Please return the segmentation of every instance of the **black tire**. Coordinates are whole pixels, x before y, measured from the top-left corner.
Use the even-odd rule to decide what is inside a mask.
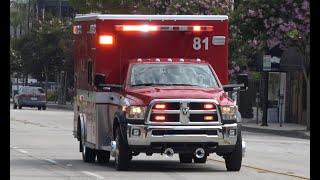
[[[110,159],[110,152],[108,151],[98,150],[96,151],[97,159],[98,163],[108,163]]]
[[[202,158],[197,158],[194,154],[193,157],[194,163],[206,163],[207,159],[207,156],[205,156]]]
[[[192,154],[185,154],[179,153],[180,164],[181,163],[192,163]]]
[[[22,109],[22,105],[19,105],[18,108],[21,109]]]
[[[94,163],[95,161],[96,154],[95,150],[94,150],[90,148],[85,146],[82,142],[83,141],[80,141],[82,145],[82,157],[84,162]]]
[[[13,109],[17,109],[17,106],[14,102]]]
[[[42,109],[45,110],[46,110],[46,106],[43,106]]]
[[[237,138],[237,140],[234,151],[224,156],[226,167],[228,171],[239,171],[241,169],[242,157],[242,141],[241,132],[239,132]]]
[[[115,139],[116,143],[116,149],[115,162],[115,166],[116,170],[120,171],[123,170],[127,170],[129,167],[130,162],[132,158],[132,153],[133,152],[129,151],[128,145],[125,142],[122,136],[119,128],[117,128],[116,131],[116,135]]]
[[[41,107],[39,105],[38,110],[41,110]]]

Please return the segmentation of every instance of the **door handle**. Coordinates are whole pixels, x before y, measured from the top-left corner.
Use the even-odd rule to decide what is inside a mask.
[[[113,101],[115,99],[112,97],[108,98]]]

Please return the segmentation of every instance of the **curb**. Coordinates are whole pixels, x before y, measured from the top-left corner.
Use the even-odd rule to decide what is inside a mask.
[[[243,124],[242,125],[242,129],[243,131],[252,132],[257,132],[261,133],[272,134],[282,136],[297,138],[306,139],[310,139],[310,135],[305,134],[304,131],[294,130],[288,131],[282,130],[264,129],[260,128],[248,127]]]
[[[72,106],[68,105],[64,105],[52,104],[47,104],[47,108],[60,109],[68,110],[72,111],[73,109],[73,104]]]

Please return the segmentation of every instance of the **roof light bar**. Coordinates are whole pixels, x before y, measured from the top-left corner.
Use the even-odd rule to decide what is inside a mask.
[[[193,31],[201,31],[201,26],[193,26]]]
[[[117,25],[116,28],[116,30],[121,31],[137,31],[146,32],[153,31],[157,31],[157,26],[147,25]]]
[[[156,31],[192,31],[196,32],[207,31],[213,31],[213,26],[201,26],[197,25],[193,26],[179,25],[161,25],[157,26],[153,25],[116,25],[115,28],[118,31],[139,31],[143,32]]]

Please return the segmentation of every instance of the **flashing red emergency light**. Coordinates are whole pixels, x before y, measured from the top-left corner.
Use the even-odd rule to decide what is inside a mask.
[[[163,110],[167,107],[166,106],[165,104],[156,104],[155,107],[155,109],[159,109]]]
[[[214,104],[210,103],[206,103],[208,104],[204,104],[204,109],[214,109],[215,108]]]
[[[197,25],[193,26],[185,25],[157,25],[159,26],[153,25],[116,25],[115,28],[118,31],[138,31],[142,32],[159,31],[194,31],[198,32],[203,31],[213,31],[213,26],[201,26]]]
[[[156,115],[154,119],[157,121],[164,121],[166,119],[165,116],[161,115],[157,115],[157,117]]]
[[[125,31],[139,31],[143,32],[156,31],[158,30],[158,27],[157,26],[149,25],[122,25],[120,26],[116,26],[116,30]]]
[[[207,121],[211,121],[215,118],[211,115],[207,116],[204,116],[204,120]]]
[[[109,45],[113,44],[113,36],[109,35],[103,35],[99,36],[99,44],[104,45]]]
[[[201,26],[193,26],[193,31],[201,31]]]

